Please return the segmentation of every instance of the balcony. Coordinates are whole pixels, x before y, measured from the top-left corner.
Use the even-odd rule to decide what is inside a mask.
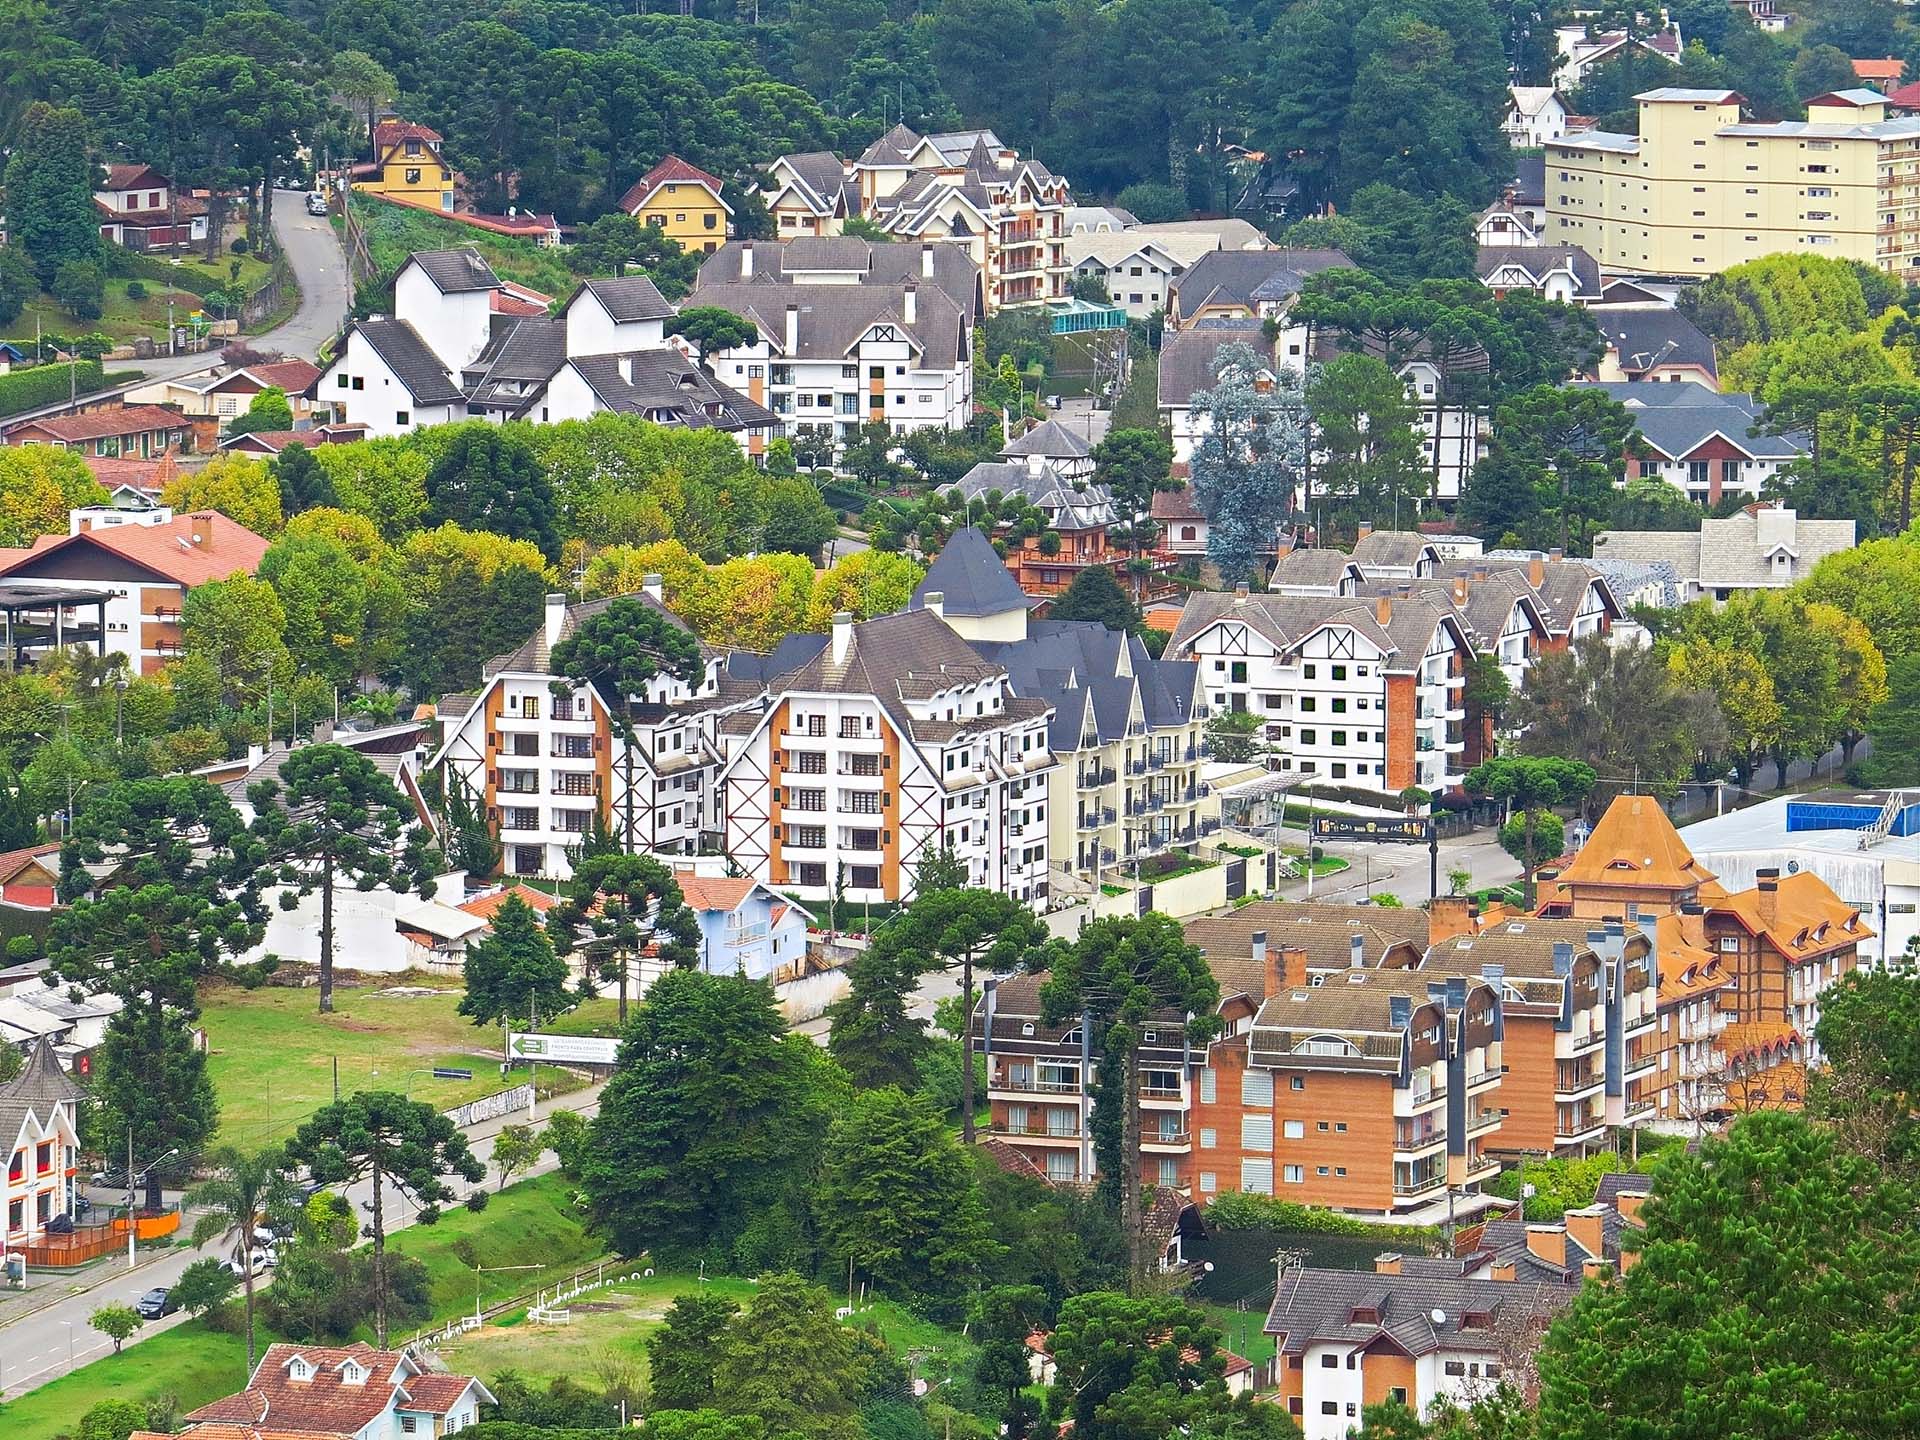
[[[1161,1131],[1142,1134],[1141,1141],[1142,1150],[1148,1153],[1183,1153],[1191,1149],[1191,1135],[1186,1129],[1175,1132],[1167,1132]]]
[[[1094,788],[1114,783],[1118,775],[1112,766],[1082,768],[1076,783],[1082,788]]]
[[[1488,1108],[1479,1111],[1469,1116],[1466,1125],[1466,1135],[1472,1137],[1485,1134],[1501,1124],[1505,1117],[1504,1110]]]
[[[1144,760],[1133,760],[1126,763],[1125,771],[1128,775],[1137,777],[1146,774],[1148,769],[1148,762]]]
[[[1655,1070],[1661,1052],[1657,1050],[1649,1050],[1638,1056],[1628,1055],[1625,1064],[1625,1076],[1630,1079],[1650,1074]]]
[[[990,1134],[1032,1140],[1053,1141],[1063,1143],[1078,1143],[1081,1137],[1077,1123],[1067,1127],[1055,1124],[1028,1122],[1018,1125],[1006,1121],[994,1120],[988,1126]]]
[[[1503,1067],[1490,1066],[1478,1071],[1468,1074],[1466,1078],[1467,1092],[1472,1094],[1501,1082],[1504,1072]]]
[[[1078,1079],[1064,1080],[1048,1080],[1029,1075],[1021,1075],[1010,1072],[1003,1072],[989,1078],[989,1090],[1023,1093],[1071,1096],[1080,1096],[1081,1088]]]
[[[1581,1120],[1556,1120],[1555,1143],[1563,1145],[1589,1142],[1603,1135],[1607,1127],[1603,1115],[1594,1115]]]
[[[1418,1124],[1403,1121],[1396,1124],[1394,1146],[1396,1152],[1418,1153],[1446,1143],[1447,1137],[1445,1127],[1437,1123],[1427,1124]]]
[[[1483,1154],[1468,1156],[1466,1176],[1469,1182],[1476,1182],[1491,1178],[1499,1173],[1503,1167],[1497,1158]]]
[[[1603,1044],[1606,1038],[1604,1024],[1583,1030],[1576,1026],[1569,1036],[1569,1048],[1573,1054],[1581,1054]]]
[[[1446,1184],[1445,1172],[1424,1177],[1414,1176],[1404,1177],[1396,1174],[1393,1189],[1396,1197],[1409,1198],[1428,1194],[1444,1189]]]

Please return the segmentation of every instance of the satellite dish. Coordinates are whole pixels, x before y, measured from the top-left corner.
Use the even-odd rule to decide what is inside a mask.
[[[1440,1325],[1445,1323],[1446,1317],[1444,1310],[1435,1307],[1430,1313],[1430,1318],[1435,1325]]]
[[[1787,866],[1787,872],[1790,874],[1798,874],[1801,866],[1797,860],[1789,860]]]

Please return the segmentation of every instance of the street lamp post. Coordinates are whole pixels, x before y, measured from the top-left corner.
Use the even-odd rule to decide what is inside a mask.
[[[150,1162],[148,1166],[136,1173],[134,1166],[133,1131],[131,1125],[128,1129],[127,1167],[128,1183],[127,1216],[127,1231],[129,1271],[136,1266],[136,1187],[151,1170],[178,1152],[178,1147],[173,1147]]]

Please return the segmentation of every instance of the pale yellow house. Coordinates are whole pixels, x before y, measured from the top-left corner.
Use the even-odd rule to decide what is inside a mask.
[[[1801,251],[1870,263],[1904,276],[1920,278],[1920,116],[1889,117],[1887,97],[1864,87],[1813,97],[1805,122],[1750,123],[1742,120],[1743,97],[1731,90],[1666,88],[1640,93],[1638,135],[1586,130],[1545,144],[1546,243],[1581,246],[1609,271],[1704,276],[1768,254]]]
[[[722,182],[716,177],[671,154],[638,180],[620,199],[620,209],[645,223],[658,227],[690,253],[712,253],[732,235],[732,209],[722,197]]]
[[[398,201],[450,213],[454,207],[453,170],[442,154],[442,136],[428,127],[396,119],[381,121],[375,126],[375,160],[353,168],[353,186],[357,190]]]

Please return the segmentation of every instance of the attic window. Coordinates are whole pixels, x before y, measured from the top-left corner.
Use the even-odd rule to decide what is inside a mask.
[[[1380,1324],[1380,1316],[1377,1308],[1370,1306],[1356,1306],[1352,1308],[1350,1324]]]
[[[1464,1330],[1483,1330],[1491,1328],[1491,1318],[1488,1312],[1467,1311],[1463,1315],[1460,1322],[1460,1328]]]
[[[1035,1033],[1035,1026],[1031,1021],[1022,1023],[1021,1032],[1024,1037],[1032,1037]]]
[[[341,1375],[342,1383],[348,1385],[359,1385],[364,1383],[368,1372],[352,1360],[348,1360],[341,1366]]]
[[[312,1368],[309,1363],[299,1356],[295,1356],[289,1363],[289,1375],[292,1380],[303,1381],[310,1379],[312,1374]]]

